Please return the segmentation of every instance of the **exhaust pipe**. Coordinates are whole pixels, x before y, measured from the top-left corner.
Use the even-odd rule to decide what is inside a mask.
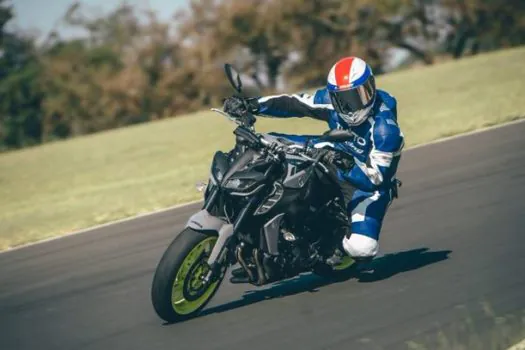
[[[242,256],[242,250],[241,246],[237,246],[236,251],[236,257],[238,261],[243,268],[247,273],[249,277],[250,281],[254,281],[255,279],[251,269],[249,269],[246,263],[246,262]]]
[[[262,265],[263,264],[261,258],[260,251],[258,248],[254,248],[256,249],[253,249],[253,256],[256,266],[257,266],[258,278],[257,285],[262,285],[266,283],[267,279],[264,269]]]

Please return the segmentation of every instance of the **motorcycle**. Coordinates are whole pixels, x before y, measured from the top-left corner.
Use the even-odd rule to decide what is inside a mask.
[[[337,152],[332,143],[351,140],[353,135],[345,130],[332,130],[315,137],[323,142],[312,145],[308,138],[305,142],[296,142],[276,133],[261,134],[254,132],[255,117],[238,118],[217,109],[211,109],[236,123],[234,148],[228,152],[217,151],[213,157],[208,183],[203,185],[204,201],[202,209],[189,218],[185,227],[173,240],[165,251],[156,268],[151,289],[151,298],[154,309],[159,317],[170,323],[186,320],[195,316],[207,305],[219,288],[229,267],[238,263],[242,268],[247,278],[243,283],[259,286],[290,278],[304,272],[311,272],[327,278],[333,278],[345,273],[352,267],[354,261],[346,255],[338,265],[327,264],[327,258],[333,255],[334,250],[345,234],[349,234],[348,219],[342,192],[332,168],[323,162],[327,152]],[[232,86],[238,93],[242,94],[242,82],[239,73],[229,64],[225,64],[225,73]]]

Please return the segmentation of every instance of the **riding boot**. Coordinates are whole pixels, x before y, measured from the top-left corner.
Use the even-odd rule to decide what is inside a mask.
[[[374,271],[372,262],[375,257],[351,257],[354,261],[352,268],[359,273],[370,273]],[[326,259],[326,263],[331,266],[334,267],[341,264],[346,254],[346,252],[340,248],[336,248],[333,255]]]

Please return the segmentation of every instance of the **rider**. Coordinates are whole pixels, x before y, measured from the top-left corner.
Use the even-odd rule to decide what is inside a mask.
[[[350,197],[345,196],[345,201],[351,222],[351,235],[343,237],[341,248],[357,262],[369,261],[377,255],[379,246],[378,242],[383,219],[397,191],[396,173],[404,143],[404,136],[397,122],[397,103],[395,98],[385,91],[376,88],[375,79],[371,67],[361,58],[350,56],[341,59],[333,65],[328,75],[327,86],[316,91],[313,95],[303,94],[285,94],[254,98],[230,97],[224,101],[224,111],[233,115],[243,116],[247,112],[264,116],[283,118],[306,116],[327,122],[330,129],[343,129],[352,131],[353,140],[335,143],[336,148],[353,156],[355,164],[348,170],[338,168],[337,172],[341,185],[351,185],[356,189]],[[336,249],[334,255],[327,260],[330,265],[337,265],[342,259],[343,254],[340,249]]]

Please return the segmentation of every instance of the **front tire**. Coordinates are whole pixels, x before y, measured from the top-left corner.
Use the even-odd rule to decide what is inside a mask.
[[[205,285],[201,278],[210,270],[206,262],[217,240],[217,236],[202,233],[186,227],[172,242],[163,255],[158,265],[152,282],[151,297],[153,306],[158,316],[164,320],[170,323],[186,320],[195,316],[206,306],[218,289],[224,277],[222,273],[219,279]]]

